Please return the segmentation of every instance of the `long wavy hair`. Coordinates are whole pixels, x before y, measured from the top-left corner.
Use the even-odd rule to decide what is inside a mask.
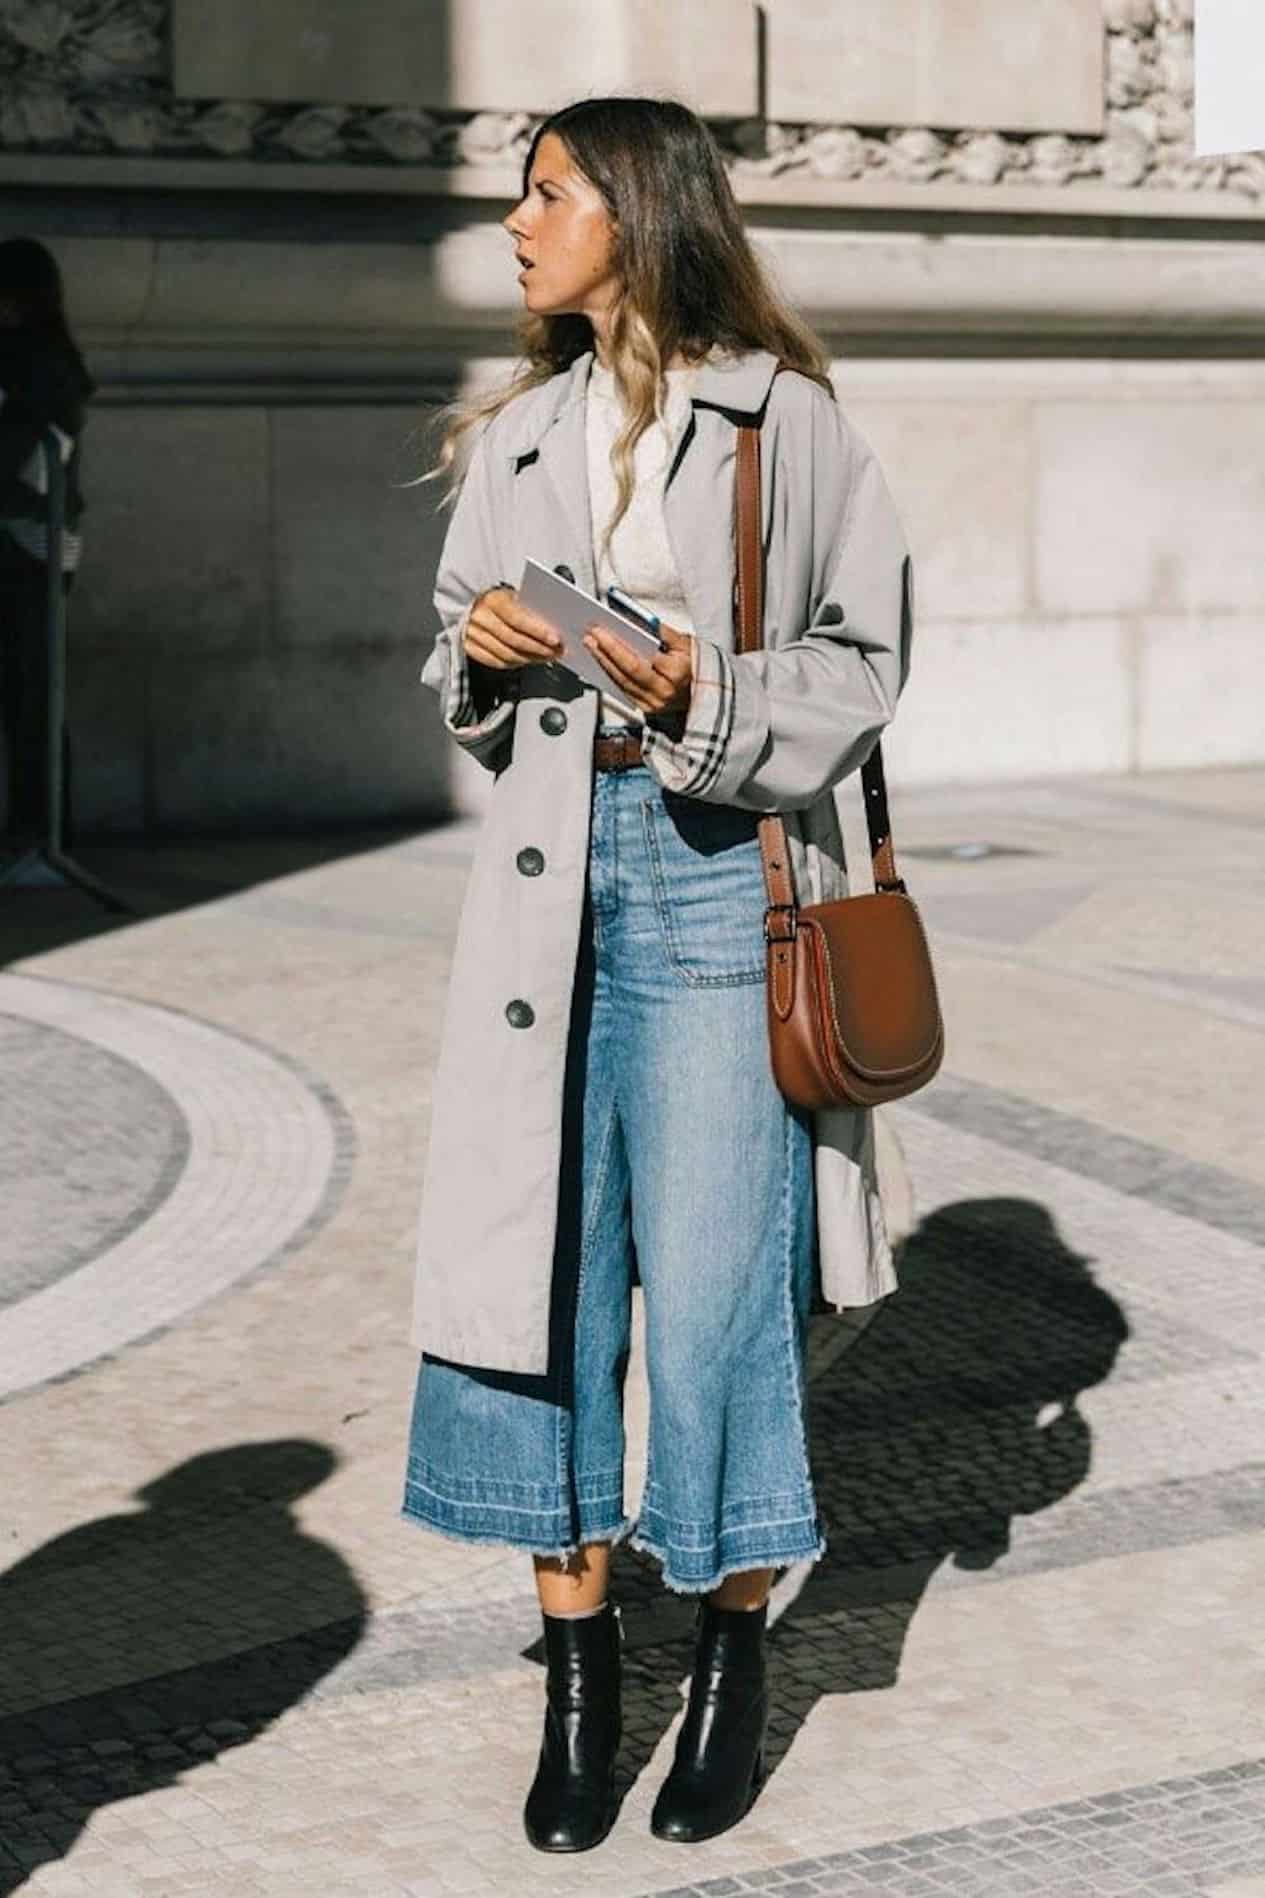
[[[538,124],[523,163],[523,196],[527,196],[537,146],[550,131],[564,143],[572,162],[597,189],[617,227],[612,261],[620,286],[612,311],[608,341],[610,363],[627,418],[610,451],[618,498],[605,532],[605,547],[633,498],[633,446],[664,408],[664,365],[678,353],[690,364],[712,353],[766,349],[834,394],[824,344],[777,294],[750,245],[718,145],[704,122],[688,106],[671,99],[614,96],[580,100],[560,109]],[[563,371],[596,343],[590,319],[578,313],[543,315],[521,312],[514,327],[520,359],[508,384],[480,397],[443,404],[433,415],[445,431],[436,463],[419,479],[433,480],[452,469],[461,437],[521,394]],[[442,496],[441,507],[453,502],[462,482],[457,474]]]

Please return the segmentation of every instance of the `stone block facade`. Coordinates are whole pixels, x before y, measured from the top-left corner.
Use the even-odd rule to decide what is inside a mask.
[[[985,127],[1044,132],[1100,133],[1104,115],[1104,37],[1100,0],[942,0],[856,0],[848,6],[833,0],[771,0],[768,11],[768,95],[770,116],[776,120],[830,122],[842,112],[858,125]]]
[[[80,825],[118,831],[410,817],[481,804],[486,778],[448,744],[417,676],[433,629],[429,589],[446,522],[433,487],[409,487],[434,441],[418,428],[435,402],[509,371],[519,299],[502,226],[534,126],[555,103],[609,88],[683,96],[713,124],[756,249],[831,352],[840,399],[880,452],[908,524],[917,568],[918,664],[887,750],[895,782],[1258,761],[1265,621],[1265,373],[1258,367],[1265,309],[1265,156],[1193,157],[1191,0],[851,0],[707,0],[695,9],[594,0],[582,10],[553,0],[523,11],[494,0],[375,9],[372,36],[345,0],[195,8],[184,0],[15,0],[0,11],[0,183],[10,186],[9,225],[45,238],[63,263],[74,324],[101,385],[85,447],[86,553],[73,605],[70,689]]]
[[[1052,192],[1188,193],[1191,215],[1212,207],[1249,211],[1265,196],[1265,154],[1250,151],[1195,159],[1192,148],[1194,0],[880,0],[702,1],[683,12],[660,0],[552,0],[526,10],[495,0],[416,8],[395,0],[375,10],[372,36],[350,0],[283,0],[265,9],[230,0],[210,11],[191,0],[117,0],[106,17],[94,0],[14,0],[0,15],[0,178],[83,179],[82,161],[161,159],[220,164],[223,184],[241,189],[243,164],[404,172],[472,166],[503,170],[520,162],[535,116],[568,98],[606,89],[675,92],[713,118],[737,176],[821,180],[896,189],[916,200],[930,189],[1010,187]],[[904,23],[899,75],[893,77],[888,20]],[[23,166],[19,154],[81,165]],[[400,188],[384,179],[364,178],[364,189]],[[294,178],[277,170],[276,188],[293,188]]]
[[[571,0],[461,0],[460,7],[418,6],[415,0],[376,0],[371,17],[339,0],[273,0],[265,10],[251,0],[218,0],[213,10],[195,0],[173,0],[173,90],[176,98],[248,97],[259,100],[508,112],[548,112],[575,96],[615,91],[685,91],[707,117],[749,116],[758,109],[756,11],[750,0],[694,0],[687,9],[663,0],[590,0],[581,8]]]

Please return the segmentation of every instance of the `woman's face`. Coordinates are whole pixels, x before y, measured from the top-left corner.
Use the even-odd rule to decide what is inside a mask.
[[[519,272],[526,306],[533,315],[584,314],[592,318],[603,315],[619,288],[619,279],[610,262],[617,230],[596,187],[576,169],[562,140],[554,133],[545,133],[537,144],[526,195],[502,223],[515,241],[516,251],[532,266]]]

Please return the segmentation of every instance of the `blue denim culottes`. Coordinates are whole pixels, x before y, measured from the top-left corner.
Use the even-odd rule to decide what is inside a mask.
[[[629,1541],[659,1559],[668,1588],[703,1592],[732,1571],[819,1558],[826,1546],[817,1515],[805,1439],[804,1344],[812,1293],[815,1220],[811,1115],[785,1101],[770,1072],[765,1011],[764,887],[755,814],[667,792],[644,765],[594,773],[590,855],[568,1045],[548,1371],[541,1376],[461,1365],[422,1353],[409,1426],[403,1517],[452,1536],[562,1556],[584,1541]],[[636,1517],[625,1516],[623,1394],[629,1349],[633,1259],[643,1288],[650,1414],[646,1482]]]

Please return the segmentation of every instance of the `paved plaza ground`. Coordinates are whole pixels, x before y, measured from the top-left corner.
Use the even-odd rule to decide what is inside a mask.
[[[864,1327],[825,1313],[812,1321],[810,1431],[829,1552],[778,1581],[771,1615],[772,1777],[739,1826],[697,1847],[655,1840],[646,1825],[683,1708],[693,1602],[663,1590],[653,1558],[620,1548],[613,1571],[627,1635],[623,1807],[603,1846],[571,1857],[534,1852],[519,1819],[540,1739],[543,1663],[529,1556],[437,1537],[398,1515],[415,1354],[408,1341],[413,1234],[447,969],[474,828],[82,848],[82,859],[135,905],[113,918],[76,892],[32,891],[0,898],[0,1444],[0,1892],[87,1898],[601,1894],[605,1898],[1167,1894],[1265,1894],[1265,1138],[1265,772],[1227,771],[892,791],[896,839],[938,959],[949,1043],[943,1072],[927,1090],[884,1112],[884,1173],[903,1287]],[[629,1507],[636,1507],[646,1403],[638,1356],[630,1396]]]

